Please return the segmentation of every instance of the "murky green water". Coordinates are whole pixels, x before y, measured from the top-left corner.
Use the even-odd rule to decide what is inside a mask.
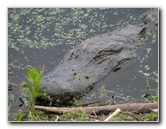
[[[45,64],[45,73],[51,71],[63,58],[67,51],[71,49],[76,45],[81,43],[85,39],[109,32],[121,27],[124,23],[137,24],[141,23],[141,20],[139,19],[139,15],[147,11],[149,9],[132,9],[98,8],[66,8],[61,9],[57,8],[18,8],[9,8],[8,11],[8,80],[17,84],[19,84],[26,80],[25,76],[26,74],[26,67],[34,66],[40,68]],[[146,84],[147,76],[150,84],[149,94],[154,94],[158,88],[158,41],[157,28],[150,33],[149,31],[149,36],[145,43],[138,49],[137,53],[137,57],[128,65],[122,69],[117,72],[113,73],[109,75],[103,80],[95,86],[96,87],[80,100],[84,102],[97,100],[108,101],[113,97],[117,98],[117,102],[136,101],[142,101],[141,95],[145,94],[147,86]]]

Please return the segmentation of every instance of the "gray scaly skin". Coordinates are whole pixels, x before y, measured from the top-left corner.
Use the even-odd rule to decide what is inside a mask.
[[[145,13],[140,16],[143,21],[143,24],[136,25],[132,25],[128,24],[119,29],[116,30],[109,33],[103,34],[97,37],[85,40],[81,44],[76,46],[73,50],[69,51],[64,58],[62,63],[61,63],[50,72],[43,77],[43,81],[44,91],[49,95],[55,100],[65,101],[66,100],[71,100],[74,98],[78,98],[80,97],[92,89],[95,83],[96,83],[105,77],[108,73],[116,71],[120,69],[123,65],[128,63],[132,59],[137,55],[135,53],[141,42],[139,39],[144,35],[144,33],[150,25],[151,26],[157,25],[158,21],[158,9],[152,9]]]

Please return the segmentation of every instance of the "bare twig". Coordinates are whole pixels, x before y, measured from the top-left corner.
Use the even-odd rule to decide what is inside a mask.
[[[55,121],[58,121],[59,117],[57,114],[57,117]]]
[[[158,109],[149,109],[154,112],[158,112]]]
[[[115,111],[107,117],[104,121],[109,121],[110,120],[116,115],[120,112],[121,112],[121,109],[117,108],[119,109],[115,109],[117,110]]]
[[[97,115],[93,109],[93,113],[96,117]]]

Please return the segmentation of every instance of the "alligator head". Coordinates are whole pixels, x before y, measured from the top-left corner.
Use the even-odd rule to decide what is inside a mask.
[[[143,24],[139,25],[131,25],[129,24],[121,28],[109,33],[83,41],[80,45],[78,45],[72,50],[68,52],[64,58],[62,63],[61,63],[55,68],[50,72],[44,76],[43,81],[43,85],[45,88],[45,92],[52,96],[53,98],[62,100],[66,100],[71,99],[75,97],[77,98],[88,92],[89,90],[93,88],[94,84],[98,82],[105,77],[108,73],[113,72],[119,70],[133,58],[136,56],[136,51],[141,42],[139,38],[146,29],[146,28]]]

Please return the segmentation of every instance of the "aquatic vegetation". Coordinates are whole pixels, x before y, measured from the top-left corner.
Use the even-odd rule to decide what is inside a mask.
[[[24,84],[25,89],[24,94],[26,97],[29,103],[29,110],[26,112],[18,112],[15,117],[16,117],[16,121],[75,121],[79,122],[84,121],[103,121],[107,116],[106,114],[106,116],[102,114],[97,116],[93,116],[89,114],[82,110],[77,110],[73,112],[69,113],[65,113],[60,115],[50,114],[46,114],[48,113],[38,110],[37,111],[34,107],[34,103],[37,97],[46,95],[41,92],[42,85],[41,87],[41,82],[43,75],[44,71],[44,67],[42,68],[40,72],[34,67],[32,68],[28,68],[27,71],[28,75],[26,76],[28,81],[28,83]],[[138,115],[130,113],[131,112],[126,111],[119,114],[115,117],[114,121],[133,121],[137,120],[156,121],[158,120],[158,112],[154,113],[153,112],[149,114],[144,118]],[[78,104],[80,103],[75,102],[75,105],[78,107],[82,107],[82,103]],[[13,121],[13,118],[10,116],[8,116],[10,121]],[[157,101],[157,100],[156,96],[153,96],[154,100]],[[9,103],[8,110],[10,110],[11,105]],[[149,86],[148,81],[147,79],[147,85]]]
[[[91,37],[98,35],[102,32],[103,33],[109,32],[111,30],[115,29],[116,24],[116,28],[121,26],[123,20],[121,20],[117,25],[116,21],[109,18],[110,13],[116,20],[120,14],[121,19],[125,19],[125,15],[129,10],[120,11],[116,9],[106,8],[41,8],[9,8],[8,15],[9,21],[8,25],[9,31],[9,47],[15,48],[23,47],[27,46],[31,48],[47,48],[50,46],[55,46],[59,44],[75,44],[80,42],[86,39],[91,35]],[[133,15],[128,13],[126,21],[136,20],[137,14]]]
[[[26,75],[25,70],[26,66],[39,66],[36,68],[41,68],[42,61],[49,62],[48,67],[56,66],[55,60],[58,57],[54,57],[53,62],[50,58],[49,61],[45,60],[45,54],[47,59],[49,57],[48,53],[52,53],[52,55],[63,55],[54,48],[66,49],[66,47],[62,48],[62,45],[67,47],[69,49],[84,40],[88,38],[103,34],[121,27],[125,21],[129,21],[130,24],[136,24],[133,22],[138,22],[138,15],[145,11],[141,9],[139,13],[137,9],[134,14],[130,12],[134,12],[134,9],[127,9],[123,10],[121,9],[99,8],[74,8],[70,9],[60,8],[9,8],[8,15],[9,20],[8,25],[8,29],[9,63],[9,81],[17,80],[17,83],[20,83],[25,80],[24,75]],[[151,85],[151,80],[155,80],[157,86],[158,80],[158,73],[157,69],[154,69],[151,64],[144,64],[148,59],[152,57],[152,61],[156,57],[156,53],[154,56],[154,51],[151,45],[155,45],[157,42],[158,34],[152,36],[152,38],[146,39],[145,44],[151,44],[146,48],[147,56],[141,58],[141,63],[142,67],[140,67],[144,74],[141,73],[140,76],[148,76]],[[95,97],[99,97],[98,95],[99,91],[95,93]],[[106,98],[104,92],[102,92],[103,98]],[[110,87],[116,86],[111,83]],[[121,86],[118,92],[122,93],[121,92]],[[47,63],[46,65],[46,70],[48,70]],[[137,81],[138,77],[133,79]],[[51,49],[55,49],[54,51],[50,51]],[[62,51],[65,53],[68,50]],[[144,41],[144,38],[140,39]],[[136,85],[132,81],[133,85]],[[145,82],[143,78],[143,82]],[[146,88],[146,84],[144,87]],[[151,35],[151,33],[148,34]]]
[[[110,31],[116,29],[117,26],[120,28],[122,21],[117,25],[116,20],[119,21],[117,15],[121,15],[122,19],[126,18],[125,14],[131,10],[118,11],[118,9],[104,8],[8,8],[8,37],[9,59],[9,65],[8,63],[9,71],[9,78],[11,81],[16,80],[15,77],[17,78],[18,84],[24,80],[23,76],[18,73],[25,74],[25,69],[28,65],[33,66],[40,66],[40,61],[39,56],[43,56],[47,51],[51,53],[49,49],[55,48],[60,46],[60,50],[62,45],[66,45],[65,49],[69,49],[75,45],[80,43],[84,40],[88,38],[96,36]],[[55,64],[49,58],[49,66]],[[53,55],[57,55],[60,53],[55,50]],[[114,20],[109,16],[113,15]],[[39,61],[33,61],[37,59]]]

